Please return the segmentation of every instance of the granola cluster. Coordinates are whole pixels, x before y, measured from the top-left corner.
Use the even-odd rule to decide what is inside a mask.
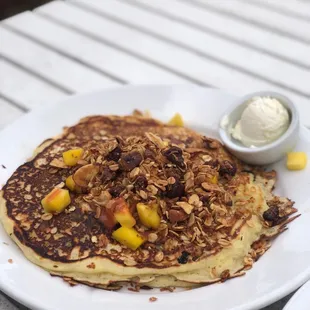
[[[105,226],[105,234],[109,237],[111,233],[106,212],[106,205],[121,196],[129,205],[131,212],[136,220],[135,229],[144,236],[147,241],[141,249],[155,249],[154,262],[161,262],[165,256],[172,260],[177,258],[179,263],[183,264],[190,260],[196,260],[216,252],[229,245],[236,232],[236,223],[252,214],[241,208],[232,208],[233,203],[232,198],[238,185],[232,182],[240,164],[232,160],[222,159],[219,153],[222,148],[217,140],[202,138],[202,148],[187,148],[174,145],[152,133],[146,133],[144,137],[129,137],[124,139],[120,137],[110,138],[102,142],[91,142],[86,146],[83,158],[80,162],[81,166],[73,175],[75,181],[84,193],[79,199],[81,207],[94,213],[94,217]],[[149,205],[158,204],[161,221],[158,229],[147,229],[139,220],[136,205],[141,202]]]

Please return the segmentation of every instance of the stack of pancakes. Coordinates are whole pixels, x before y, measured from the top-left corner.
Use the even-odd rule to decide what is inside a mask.
[[[65,129],[62,136],[44,141],[38,148],[33,158],[18,168],[4,186],[0,196],[0,218],[5,229],[29,260],[45,269],[53,275],[61,276],[72,284],[78,282],[106,289],[118,289],[127,283],[140,287],[192,287],[221,281],[241,275],[269,248],[271,239],[285,230],[287,224],[295,217],[288,217],[294,213],[293,202],[286,198],[274,196],[272,192],[276,179],[276,171],[265,172],[254,167],[246,166],[229,153],[218,140],[205,137],[187,128],[167,125],[150,118],[135,116],[92,116],[81,120],[77,125]],[[135,228],[145,241],[138,249],[133,250],[116,241],[112,235],[114,228],[108,227],[101,217],[106,201],[121,197],[126,201],[136,222]],[[40,201],[55,187],[64,188],[67,177],[90,165],[96,167],[100,173],[78,192],[70,192],[71,204],[60,214],[45,213]],[[156,229],[146,227],[140,222],[136,207],[138,203],[159,205],[160,225]],[[62,152],[76,148],[83,148],[85,154],[75,167],[65,166],[62,160]]]

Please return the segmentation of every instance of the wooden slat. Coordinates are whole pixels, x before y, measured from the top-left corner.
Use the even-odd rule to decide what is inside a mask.
[[[309,27],[309,23],[303,20],[287,16],[265,8],[254,7],[245,1],[232,0],[228,1],[219,0],[219,1],[191,0],[194,3],[201,3],[205,8],[218,10],[228,16],[234,16],[247,22],[255,24],[258,27],[263,27],[268,30],[277,32],[285,36],[291,37],[302,42],[310,43],[310,31],[306,31]]]
[[[310,20],[310,2],[304,2],[293,0],[280,1],[276,0],[252,0],[252,2],[258,5],[263,5],[267,8],[270,8],[271,10],[275,10],[281,13],[289,15],[294,16],[297,18],[303,18],[306,20]]]
[[[49,16],[65,25],[77,29],[86,35],[93,35],[97,39],[101,39],[105,42],[112,42],[119,47],[128,51],[136,53],[136,55],[150,58],[155,61],[163,63],[167,66],[173,67],[173,69],[181,71],[197,79],[209,84],[224,88],[228,87],[239,90],[244,89],[245,85],[251,89],[256,88],[265,88],[270,86],[269,83],[256,79],[229,67],[197,55],[146,34],[134,30],[128,27],[84,11],[81,9],[70,6],[63,2],[55,1],[40,8],[37,13],[43,13],[47,16]],[[83,25],[79,22],[83,20]]]
[[[104,71],[114,75],[131,83],[139,83],[143,84],[156,83],[183,83],[187,80],[176,75],[144,61],[136,58],[121,51],[95,41],[49,21],[30,12],[25,12],[4,21],[2,25],[7,25],[25,35],[48,46],[52,49],[60,51],[75,59],[79,59],[85,63]],[[100,29],[103,31],[109,31],[109,29]]]
[[[297,67],[270,56],[262,54],[226,40],[191,28],[183,24],[174,22],[167,18],[160,16],[148,11],[120,1],[111,0],[104,2],[93,0],[80,0],[79,3],[90,5],[101,12],[106,13],[110,16],[119,18],[124,21],[138,27],[143,31],[144,29],[169,40],[171,42],[177,42],[182,44],[186,48],[203,53],[207,59],[209,57],[213,60],[243,72],[249,73],[249,75],[269,82],[274,85],[290,89],[294,89],[310,97],[309,83],[310,77],[310,70]],[[56,16],[59,18],[68,16],[67,21],[77,20],[72,13],[69,17],[70,9],[63,3],[55,10],[57,4],[55,1],[53,12],[50,5],[39,10],[51,15],[54,11]],[[158,2],[147,2],[150,3],[160,3]],[[165,2],[167,6],[170,4]],[[82,26],[86,28],[90,26]],[[297,75],[300,78],[296,79]]]
[[[305,44],[290,38],[285,37],[276,33],[264,30],[247,23],[205,10],[193,5],[189,2],[182,2],[177,0],[161,1],[135,1],[131,0],[127,3],[145,8],[166,16],[172,20],[177,20],[191,27],[225,39],[258,51],[259,52],[265,53],[303,67],[310,68],[310,45]],[[81,1],[75,3],[80,5]],[[81,2],[87,4],[86,1]]]
[[[280,92],[288,96],[297,103],[301,112],[308,110],[309,99],[295,94],[292,92],[279,87],[274,86],[269,83],[251,77],[238,71],[199,56],[166,43],[160,40],[116,23],[78,9],[70,8],[65,3],[56,1],[48,5],[50,9],[45,9],[45,13],[64,24],[87,35],[91,35],[97,40],[103,40],[103,42],[113,42],[122,48],[136,53],[139,55],[146,56],[157,62],[160,62],[164,64],[200,80],[239,95],[259,90],[272,90]],[[33,23],[34,17],[22,27],[29,29],[29,24]],[[306,114],[302,113],[302,117],[305,123],[308,122]],[[13,26],[18,28],[21,23],[20,21]],[[79,22],[83,20],[82,24]]]
[[[36,106],[42,105],[42,104],[55,101],[66,96],[66,94],[60,90],[21,70],[11,64],[0,58],[0,72],[1,76],[0,83],[0,93],[16,102],[22,106],[26,107],[31,109]]]
[[[6,126],[10,124],[16,119],[20,117],[20,116],[24,114],[24,112],[14,106],[4,99],[0,97],[0,130],[4,128]]]
[[[21,66],[35,72],[43,77],[63,86],[72,91],[78,93],[92,90],[108,86],[111,86],[119,84],[109,78],[99,74],[84,66],[37,44],[19,35],[0,26],[1,45],[0,54],[5,56]]]

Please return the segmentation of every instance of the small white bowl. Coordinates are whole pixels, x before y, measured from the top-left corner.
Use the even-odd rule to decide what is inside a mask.
[[[299,117],[297,109],[291,100],[284,96],[278,93],[269,91],[262,91],[249,94],[237,100],[227,112],[223,116],[220,121],[219,128],[219,132],[221,139],[224,144],[230,151],[233,154],[244,162],[255,165],[265,165],[273,163],[283,158],[286,154],[294,149],[299,135]],[[266,97],[266,96],[274,98],[280,101],[288,110],[290,117],[290,124],[285,133],[276,140],[266,145],[253,148],[247,147],[243,145],[232,137],[230,132],[240,118],[250,99],[254,97]]]

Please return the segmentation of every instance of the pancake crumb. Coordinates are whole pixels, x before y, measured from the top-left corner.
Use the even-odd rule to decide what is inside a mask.
[[[155,302],[159,299],[155,297],[154,297],[150,297],[149,300],[151,302]]]
[[[8,259],[8,261],[11,265],[13,262],[13,260],[12,259]]]
[[[6,169],[6,166],[2,164],[3,165],[1,165],[3,169]]]

